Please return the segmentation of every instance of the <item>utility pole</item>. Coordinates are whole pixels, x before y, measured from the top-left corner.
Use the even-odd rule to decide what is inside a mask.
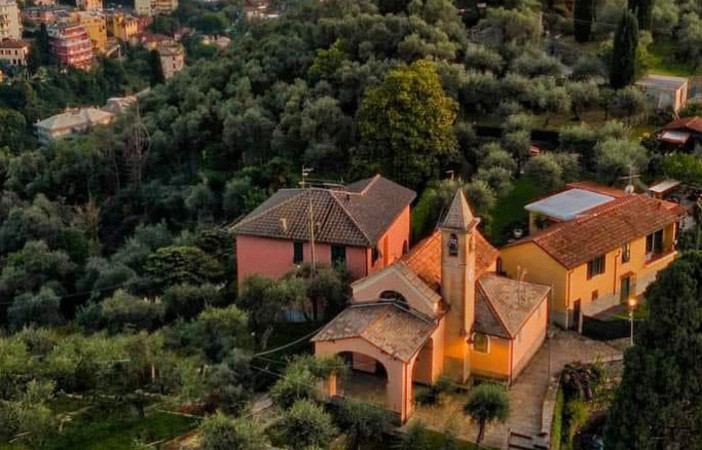
[[[303,165],[302,172],[302,178],[301,185],[303,189],[307,188],[309,220],[310,238],[310,250],[312,273],[316,272],[316,261],[315,238],[315,234],[314,217],[312,196],[311,187],[306,181],[310,173],[314,169],[310,168],[305,168]]]

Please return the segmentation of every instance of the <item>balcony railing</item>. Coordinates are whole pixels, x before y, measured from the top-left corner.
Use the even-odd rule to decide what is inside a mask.
[[[678,251],[674,249],[660,253],[656,254],[652,253],[646,255],[646,267],[654,265],[666,265],[674,260],[678,256]]]

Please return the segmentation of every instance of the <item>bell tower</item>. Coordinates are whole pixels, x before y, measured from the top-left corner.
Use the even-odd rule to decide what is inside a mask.
[[[475,232],[479,219],[474,216],[463,191],[459,189],[454,196],[447,213],[440,227],[442,242],[442,274],[441,283],[442,297],[447,306],[445,341],[445,373],[457,382],[465,382],[471,375],[469,342],[475,316]]]

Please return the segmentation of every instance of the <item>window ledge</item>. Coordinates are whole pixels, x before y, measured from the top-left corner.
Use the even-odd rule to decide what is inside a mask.
[[[648,266],[671,262],[678,254],[678,250],[674,250],[652,256],[651,258],[646,260],[645,266],[648,267]]]

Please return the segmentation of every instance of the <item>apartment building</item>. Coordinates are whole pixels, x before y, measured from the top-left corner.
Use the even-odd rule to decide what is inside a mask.
[[[169,14],[178,8],[178,0],[135,0],[135,9],[138,14],[144,16],[150,16],[162,14]]]
[[[64,138],[77,133],[82,133],[87,131],[92,127],[96,125],[107,125],[113,122],[115,115],[111,112],[92,107],[88,108],[70,108],[62,113],[49,117],[41,121],[37,122],[34,126],[39,142],[45,145],[54,140]]]
[[[183,69],[185,65],[185,52],[182,45],[173,41],[165,41],[160,43],[159,43],[157,48],[159,53],[162,71],[164,78],[166,79],[170,78]]]
[[[79,24],[84,27],[89,37],[95,51],[100,54],[104,54],[107,47],[107,27],[105,15],[97,11],[90,11],[80,11],[76,12],[75,16]]]
[[[80,10],[91,11],[101,11],[103,8],[103,4],[102,0],[76,0],[76,5]]]
[[[122,41],[129,41],[134,36],[139,33],[139,20],[132,15],[119,11],[109,12],[107,16],[107,25],[109,34]]]
[[[22,25],[20,10],[19,6],[15,0],[0,0],[0,41],[9,39],[16,40],[20,40],[22,37],[23,26]]]
[[[83,25],[75,23],[60,23],[52,26],[47,29],[50,38],[52,51],[58,65],[70,66],[81,69],[86,69],[90,68],[94,56],[92,43],[88,33]]]

